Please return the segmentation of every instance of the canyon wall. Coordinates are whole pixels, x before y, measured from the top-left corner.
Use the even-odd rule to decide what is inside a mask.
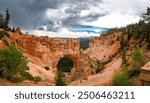
[[[29,73],[33,75],[34,76],[39,76],[46,80],[53,82],[54,77],[57,69],[56,67],[58,62],[59,62],[60,58],[67,57],[71,59],[74,63],[73,69],[72,69],[70,74],[66,76],[66,80],[67,84],[68,84],[74,81],[83,80],[88,81],[85,85],[89,83],[90,85],[94,84],[95,86],[95,83],[91,82],[92,78],[97,78],[97,81],[102,80],[102,76],[101,73],[105,71],[103,71],[99,73],[97,70],[99,68],[99,64],[105,62],[106,62],[111,58],[115,57],[117,58],[113,60],[111,59],[110,63],[116,63],[118,67],[117,69],[120,68],[120,58],[119,61],[117,55],[120,48],[120,42],[118,39],[121,33],[117,33],[113,35],[110,35],[106,37],[95,37],[91,38],[90,47],[85,50],[79,50],[80,46],[80,40],[78,39],[71,39],[57,38],[39,37],[31,35],[23,34],[22,35],[20,29],[17,29],[15,33],[11,32],[7,32],[11,35],[9,38],[4,38],[10,43],[14,43],[18,48],[22,49],[22,50],[24,54],[27,58],[29,62],[28,65],[30,69],[29,68]],[[114,68],[110,68],[110,77],[108,74],[109,82],[112,77],[113,73],[115,70]],[[49,70],[45,70],[45,66],[49,66]],[[106,68],[108,67],[104,67],[104,69]],[[119,62],[119,67],[118,65]]]
[[[52,38],[42,37],[38,37],[31,35],[29,35],[21,34],[17,32],[15,33],[9,32],[11,38],[19,48],[21,48],[29,60],[35,63],[36,65],[36,61],[31,59],[34,57],[35,57],[41,60],[42,63],[40,63],[39,64],[39,65],[44,66],[49,66],[51,68],[55,69],[58,62],[60,58],[65,57],[63,56],[71,55],[75,57],[78,56],[79,52],[79,39],[68,39]],[[45,64],[46,65],[42,65],[43,62],[43,64]]]
[[[71,59],[74,63],[74,69],[77,68],[79,62],[78,60],[79,54],[79,50],[80,44],[79,39],[75,39],[71,38],[69,39],[61,38],[57,38],[39,37],[31,35],[23,34],[22,34],[19,28],[17,28],[16,32],[8,32],[10,36],[11,37],[5,37],[5,41],[6,39],[10,44],[14,44],[23,51],[24,54],[28,61],[28,67],[30,68],[28,72],[32,75],[35,76],[39,76],[43,78],[45,80],[49,79],[47,80],[53,81],[57,68],[56,68],[58,61],[59,63],[60,58],[67,57]],[[0,47],[4,47],[3,43],[1,40]],[[49,66],[49,70],[45,70],[45,66]]]

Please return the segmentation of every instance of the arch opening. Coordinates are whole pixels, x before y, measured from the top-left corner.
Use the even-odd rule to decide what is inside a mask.
[[[62,71],[63,72],[71,72],[71,68],[72,69],[74,64],[72,60],[68,57],[62,57],[64,58],[60,58],[60,60],[59,60],[57,65],[57,69]]]

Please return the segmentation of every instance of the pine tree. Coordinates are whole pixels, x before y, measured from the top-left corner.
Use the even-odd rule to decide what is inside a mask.
[[[58,70],[55,78],[55,82],[56,86],[65,86],[66,84],[65,85],[64,75],[61,69],[59,70]]]
[[[6,9],[6,13],[5,22],[5,29],[4,27],[5,30],[9,28],[8,24],[9,25],[10,16],[9,11],[10,10]]]
[[[136,47],[136,48],[133,52],[131,56],[132,58],[132,63],[134,67],[138,69],[142,66],[144,65],[144,58],[141,52],[139,47]]]
[[[124,47],[122,51],[122,67],[124,71],[127,69],[127,64],[126,53],[127,51],[125,47]]]
[[[15,32],[15,27],[13,27],[12,30],[12,32]]]
[[[127,66],[126,54],[126,50],[127,51],[125,46],[126,46],[125,40],[124,37],[124,31],[121,35],[120,40],[121,38],[120,44],[121,44],[122,58],[122,67],[124,71],[126,70]]]
[[[146,23],[150,23],[150,7],[148,7],[146,13],[143,14],[143,18]]]
[[[2,28],[2,25],[3,17],[0,13],[0,28]]]
[[[9,45],[8,48],[7,48],[0,50],[0,75],[4,77],[5,78],[9,79],[9,80],[15,76],[16,75],[20,75],[22,73],[26,71],[27,65],[26,67],[27,63],[27,62],[24,56],[23,55],[22,51],[21,51],[18,49],[17,49],[15,45]]]
[[[143,14],[143,19],[145,23],[145,28],[146,36],[148,43],[148,49],[150,49],[150,28],[149,30],[150,26],[150,7],[148,7],[146,13]]]
[[[125,41],[124,36],[124,32],[123,32],[120,37],[121,42],[120,40],[121,49],[122,51],[125,46]]]

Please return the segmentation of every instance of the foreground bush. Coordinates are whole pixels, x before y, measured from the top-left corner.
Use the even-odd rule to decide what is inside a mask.
[[[65,86],[66,84],[65,85],[64,75],[62,71],[60,70],[62,69],[58,70],[55,78],[55,82],[56,86]]]
[[[24,56],[22,55],[24,54],[13,45],[9,45],[8,48],[7,48],[0,50],[0,73],[2,77],[9,79],[16,75],[20,75],[26,71],[27,63],[27,62]]]
[[[115,76],[113,78],[112,85],[115,86],[132,86],[133,84],[132,80],[130,80],[127,74],[123,73],[121,74],[115,74]]]
[[[11,81],[16,83],[21,82],[24,80],[25,80],[25,78],[21,76],[20,77],[16,76],[15,78],[15,76],[10,79]]]
[[[41,77],[37,76],[32,79],[36,82],[41,82],[42,81]]]
[[[132,64],[134,68],[140,69],[140,67],[144,65],[145,62],[144,57],[141,52],[140,48],[138,47],[135,49],[134,50],[131,56],[132,60]]]
[[[27,79],[30,80],[34,80],[34,78],[31,74],[27,72],[23,72],[22,74],[21,72],[21,76],[25,79],[23,80]]]
[[[130,70],[128,70],[128,75],[130,78],[136,76],[138,76],[140,73],[140,68],[144,65],[145,61],[144,57],[141,52],[139,47],[138,47],[135,49],[134,50],[131,56],[132,60],[131,64],[132,66]]]

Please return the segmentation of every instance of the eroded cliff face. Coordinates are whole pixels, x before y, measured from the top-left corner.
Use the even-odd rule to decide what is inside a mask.
[[[32,35],[28,35],[22,34],[21,33],[20,29],[18,28],[15,33],[11,32],[8,32],[10,36],[9,38],[6,37],[5,39],[10,43],[15,43],[15,45],[21,49],[23,49],[22,50],[24,54],[27,58],[29,62],[28,65],[30,69],[29,70],[30,73],[34,76],[40,76],[47,80],[47,79],[51,80],[54,78],[56,71],[57,67],[56,69],[57,64],[60,59],[61,58],[65,56],[69,57],[74,63],[74,68],[77,68],[78,64],[79,46],[80,48],[79,39],[67,39],[53,38],[41,37],[37,37]],[[46,66],[47,66],[51,69],[47,71],[43,68]],[[0,44],[1,44],[0,46],[3,46],[1,42]]]
[[[57,68],[56,68],[58,61],[59,63],[60,58],[67,57],[71,59],[73,61],[74,65],[72,70],[71,71],[70,75],[67,75],[70,77],[67,77],[66,81],[69,83],[76,80],[87,79],[89,75],[95,74],[95,71],[98,65],[96,60],[92,59],[91,58],[89,54],[82,50],[79,50],[80,44],[78,43],[80,43],[79,39],[69,39],[57,38],[37,37],[32,35],[28,35],[22,34],[21,33],[20,29],[18,28],[15,33],[9,32],[10,36],[10,38],[6,38],[6,40],[10,43],[15,43],[15,45],[19,47],[23,51],[29,62],[28,65],[30,69],[29,68],[29,73],[30,73],[34,76],[39,76],[43,78],[44,80],[53,81]],[[47,66],[51,69],[47,71],[43,68],[46,66]]]
[[[81,78],[77,80],[77,79],[70,83],[68,84],[71,85],[110,85],[111,82],[115,72],[120,72],[121,70],[121,64],[120,43],[119,38],[121,34],[122,33],[113,33],[115,34],[105,36],[95,37],[91,38],[90,46],[87,50],[81,51],[80,55],[80,59],[82,64],[81,64],[80,68],[76,69],[72,75],[73,78],[75,78],[74,75],[84,76],[84,78],[82,80]],[[101,65],[105,64],[104,65],[104,66]],[[99,72],[98,70],[99,68]],[[83,61],[85,62],[82,62]],[[81,74],[82,73],[84,74]]]
[[[121,72],[122,68],[121,66],[122,62],[121,55],[121,51],[120,38],[121,32],[110,34],[112,35],[103,35],[99,37],[92,37],[90,43],[89,47],[85,50],[79,50],[80,44],[79,39],[66,39],[42,37],[37,37],[32,35],[28,35],[22,34],[19,28],[18,27],[15,33],[9,32],[10,36],[11,37],[5,37],[5,41],[6,40],[10,43],[14,44],[23,51],[24,54],[27,58],[29,62],[28,63],[28,67],[31,68],[27,71],[32,75],[35,76],[39,76],[48,83],[52,83],[52,85],[56,85],[54,83],[54,79],[57,68],[56,68],[58,61],[59,63],[60,58],[66,57],[70,58],[73,62],[74,63],[73,68],[72,68],[70,73],[65,76],[66,82],[69,85],[86,85],[90,86],[95,85],[110,85],[113,77],[116,72]],[[150,59],[150,51],[146,49],[147,45],[146,40],[138,40],[138,41],[133,38],[132,38],[128,41],[127,35],[125,35],[125,39],[127,42],[127,57],[126,57],[129,63],[132,61],[131,57],[131,53],[132,55],[134,49],[134,45],[138,42],[141,50],[143,54],[147,63]],[[4,48],[6,44],[2,41],[0,41],[0,48]],[[49,67],[49,70],[44,69],[45,65]]]
[[[15,43],[15,45],[19,47],[18,48],[22,49],[29,62],[28,64],[29,68],[30,68],[28,72],[34,76],[39,76],[43,78],[43,80],[53,82],[57,68],[56,68],[58,61],[59,63],[60,58],[65,57],[63,56],[70,58],[74,63],[73,69],[71,71],[70,75],[66,75],[66,81],[68,85],[105,85],[109,84],[113,76],[115,71],[119,71],[121,68],[120,48],[120,42],[118,39],[121,34],[122,33],[116,33],[112,35],[97,37],[93,37],[90,43],[90,47],[88,49],[84,50],[79,50],[80,44],[79,39],[70,39],[41,37],[37,37],[32,35],[28,35],[22,34],[21,33],[20,29],[18,28],[15,33],[9,32],[8,33],[10,34],[10,38],[4,38],[10,43]],[[99,70],[97,69],[102,69],[101,64],[108,62],[103,68],[103,70]],[[48,66],[50,68],[49,70],[45,70],[44,66]]]
[[[89,48],[86,52],[86,54],[90,56],[92,59],[102,62],[106,61],[110,58],[108,57],[112,57],[114,56],[120,52],[119,50],[121,46],[120,47],[120,42],[119,40],[121,33],[114,33],[114,34],[106,36],[102,36],[93,38],[92,39],[90,43],[90,47]]]

